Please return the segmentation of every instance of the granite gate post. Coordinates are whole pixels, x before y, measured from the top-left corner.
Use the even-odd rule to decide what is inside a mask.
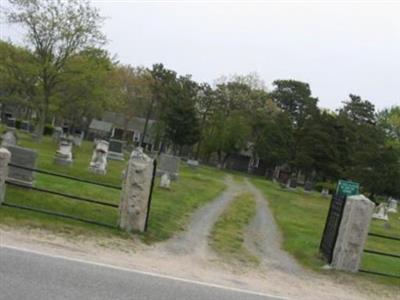
[[[153,160],[145,154],[141,148],[136,148],[131,154],[125,173],[123,182],[121,199],[119,208],[120,212],[119,225],[120,228],[126,231],[137,231],[144,232],[146,228],[146,220],[148,216],[149,203],[152,186],[153,172]]]
[[[336,242],[333,252],[331,267],[335,269],[352,272],[356,272],[359,270],[361,259],[368,233],[371,220],[375,205],[371,200],[362,195],[348,196],[344,208]]]
[[[0,148],[0,206],[4,201],[6,189],[6,184],[5,182],[8,176],[8,165],[11,159],[11,153],[5,148]]]

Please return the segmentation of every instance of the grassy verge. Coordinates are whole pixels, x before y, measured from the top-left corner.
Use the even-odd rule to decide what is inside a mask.
[[[148,231],[144,238],[145,242],[161,241],[169,238],[174,234],[180,231],[184,230],[192,213],[198,208],[219,195],[226,186],[222,181],[223,177],[217,173],[210,176],[211,168],[203,167],[192,169],[186,166],[181,166],[179,182],[173,183],[170,190],[165,190],[157,187],[154,192]]]
[[[144,239],[148,242],[160,241],[168,238],[185,226],[191,213],[199,206],[217,196],[224,188],[222,172],[213,172],[212,168],[202,167],[193,170],[182,164],[180,172],[180,179],[171,185],[171,190],[159,189],[157,180],[154,192],[150,216],[148,232],[144,235]],[[88,168],[92,152],[92,143],[85,141],[81,147],[74,147],[74,162],[72,166],[60,166],[53,163],[54,156],[57,146],[49,137],[45,137],[42,143],[35,143],[28,134],[19,133],[19,141],[21,146],[37,150],[38,154],[37,164],[38,168],[100,182],[116,185],[121,185],[121,174],[127,162],[109,161],[107,175],[102,176],[91,173]],[[93,220],[113,225],[117,225],[118,213],[117,209],[78,201],[68,200],[63,197],[7,186],[6,203],[17,204],[69,214],[82,218]],[[11,227],[38,228],[73,236],[79,235],[122,236],[128,236],[120,231],[52,216],[5,207],[0,207],[0,223]],[[120,191],[37,173],[35,186],[48,189],[91,198],[117,204],[120,200]]]
[[[324,263],[319,254],[319,246],[329,207],[330,199],[321,196],[317,193],[306,193],[300,189],[292,191],[282,189],[277,185],[271,182],[261,179],[252,178],[252,182],[262,191],[268,200],[275,217],[284,237],[284,241],[283,248],[287,251],[295,256],[300,263],[315,270],[320,270]],[[365,254],[362,261],[362,268],[374,270],[382,272],[400,275],[400,265],[398,259],[385,258],[373,255]],[[380,251],[397,254],[398,256],[400,247],[399,242],[369,237],[367,243],[366,248],[374,249]],[[387,235],[400,237],[400,224],[399,215],[391,214],[391,229],[385,229],[380,221],[373,221],[370,231]],[[362,274],[362,276],[379,282],[398,285],[399,280]]]
[[[218,253],[229,259],[234,259],[247,264],[258,264],[258,259],[249,252],[244,246],[244,236],[246,227],[254,216],[256,212],[256,204],[253,195],[249,193],[244,193],[234,199],[233,201],[219,219],[215,225],[211,233],[211,247]]]

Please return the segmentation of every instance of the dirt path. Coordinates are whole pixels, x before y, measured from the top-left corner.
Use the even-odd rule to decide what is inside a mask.
[[[222,194],[212,201],[200,208],[192,215],[191,220],[186,231],[164,243],[160,244],[160,249],[176,255],[188,255],[200,258],[207,259],[215,258],[214,253],[209,249],[208,240],[211,230],[221,214],[230,203],[240,192],[240,185],[236,184],[230,176],[225,179],[226,189]]]
[[[246,187],[255,197],[257,211],[255,216],[252,221],[248,226],[245,238],[245,246],[255,255],[260,258],[262,267],[267,268],[273,268],[293,273],[299,273],[303,270],[298,264],[293,257],[281,249],[282,238],[276,223],[266,200],[259,190],[251,183],[245,179]]]

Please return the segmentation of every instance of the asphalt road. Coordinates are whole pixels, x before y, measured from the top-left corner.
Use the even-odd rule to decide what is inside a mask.
[[[279,298],[269,297],[264,295],[191,281],[187,281],[155,274],[150,274],[137,271],[131,271],[51,256],[23,251],[0,246],[0,300],[7,300],[48,300],[62,299],[75,300],[81,299],[88,300],[94,299],[99,300],[139,299],[170,300],[183,299],[187,300],[208,299],[222,300],[226,299],[235,300],[259,300],[263,299],[278,300]]]

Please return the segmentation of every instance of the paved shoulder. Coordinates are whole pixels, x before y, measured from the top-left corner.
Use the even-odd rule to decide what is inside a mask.
[[[112,299],[116,300],[123,299],[165,300],[180,299],[190,300],[205,299],[238,299],[242,300],[279,299],[256,293],[215,286],[211,284],[206,284],[158,275],[125,270],[60,258],[0,247],[0,300],[11,299],[17,300],[21,299],[40,300],[52,299],[70,300],[74,299],[99,300]]]

